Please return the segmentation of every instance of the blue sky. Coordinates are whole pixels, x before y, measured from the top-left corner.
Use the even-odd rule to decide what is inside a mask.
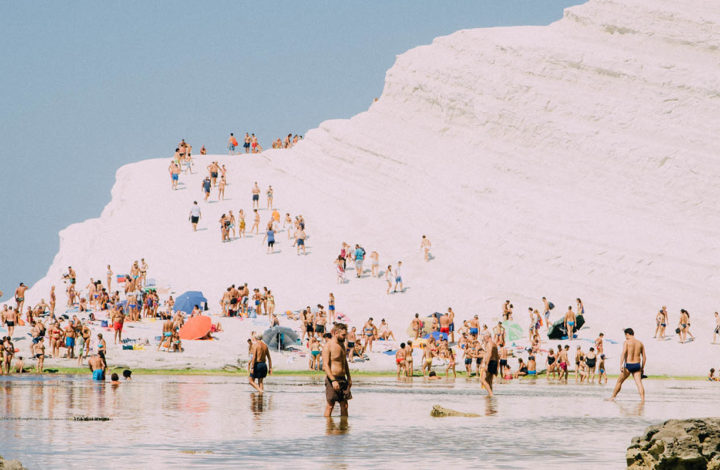
[[[170,155],[181,137],[192,143],[196,152],[204,144],[211,153],[223,151],[228,133],[255,132],[267,147],[272,139],[291,132],[302,134],[327,119],[346,118],[366,109],[373,98],[381,94],[386,70],[392,66],[396,55],[439,36],[466,28],[549,23],[561,17],[563,8],[581,1],[559,0],[298,2],[294,1],[243,2],[239,1],[82,1],[0,1],[1,54],[0,97],[0,206],[5,222],[0,234],[0,287],[6,300],[20,281],[30,285],[44,275],[58,249],[58,231],[72,223],[98,216],[109,199],[116,169],[129,162]]]

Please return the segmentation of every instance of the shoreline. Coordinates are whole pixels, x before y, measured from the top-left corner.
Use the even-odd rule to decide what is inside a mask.
[[[191,368],[176,369],[130,368],[126,367],[108,367],[106,376],[114,372],[119,373],[126,369],[132,370],[133,375],[184,376],[247,376],[247,369],[232,370]],[[61,367],[57,368],[45,368],[42,375],[29,371],[19,374],[4,375],[0,377],[13,377],[67,375],[90,375],[87,367]],[[323,377],[324,373],[320,371],[279,369],[267,377],[277,376],[292,377]],[[672,380],[695,381],[705,381],[708,377],[702,376],[656,375],[649,375],[645,380]],[[353,377],[396,377],[396,371],[350,371]],[[547,380],[544,373],[536,378],[524,377],[512,380],[521,382],[536,381],[538,377]],[[458,371],[457,378],[468,378],[466,373]],[[609,375],[607,379],[617,379],[618,375]],[[412,378],[422,378],[423,376],[416,373]],[[569,379],[568,385],[574,380]],[[437,375],[444,378],[442,374]],[[553,383],[558,381],[553,379]],[[498,383],[507,383],[501,381]]]

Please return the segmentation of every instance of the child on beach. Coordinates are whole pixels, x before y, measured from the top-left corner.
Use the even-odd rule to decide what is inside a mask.
[[[603,384],[603,383],[607,384],[607,378],[605,364],[605,355],[601,353],[600,358],[598,365],[598,378],[599,376],[598,384]]]

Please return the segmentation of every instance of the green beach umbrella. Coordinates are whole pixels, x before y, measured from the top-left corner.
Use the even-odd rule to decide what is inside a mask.
[[[517,341],[523,337],[523,329],[519,324],[512,321],[503,321],[502,324],[506,331],[506,336],[508,341]]]

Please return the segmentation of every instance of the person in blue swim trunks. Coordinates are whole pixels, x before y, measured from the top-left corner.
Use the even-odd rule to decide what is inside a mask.
[[[635,340],[633,328],[628,328],[624,330],[626,339],[623,345],[623,349],[621,355],[621,372],[612,394],[609,400],[614,400],[621,389],[623,382],[631,375],[633,376],[642,402],[645,400],[645,393],[642,381],[647,358],[645,349],[643,343],[636,339]]]
[[[565,315],[565,325],[568,336],[568,339],[573,339],[575,328],[576,316],[573,311],[571,306],[568,306],[568,310]]]
[[[90,370],[92,374],[93,380],[98,381],[105,381],[105,373],[106,367],[105,363],[102,358],[98,355],[93,355],[88,358],[88,365]]]
[[[474,315],[474,317],[468,322],[470,335],[477,339],[477,337],[479,333],[479,320],[478,315]]]

